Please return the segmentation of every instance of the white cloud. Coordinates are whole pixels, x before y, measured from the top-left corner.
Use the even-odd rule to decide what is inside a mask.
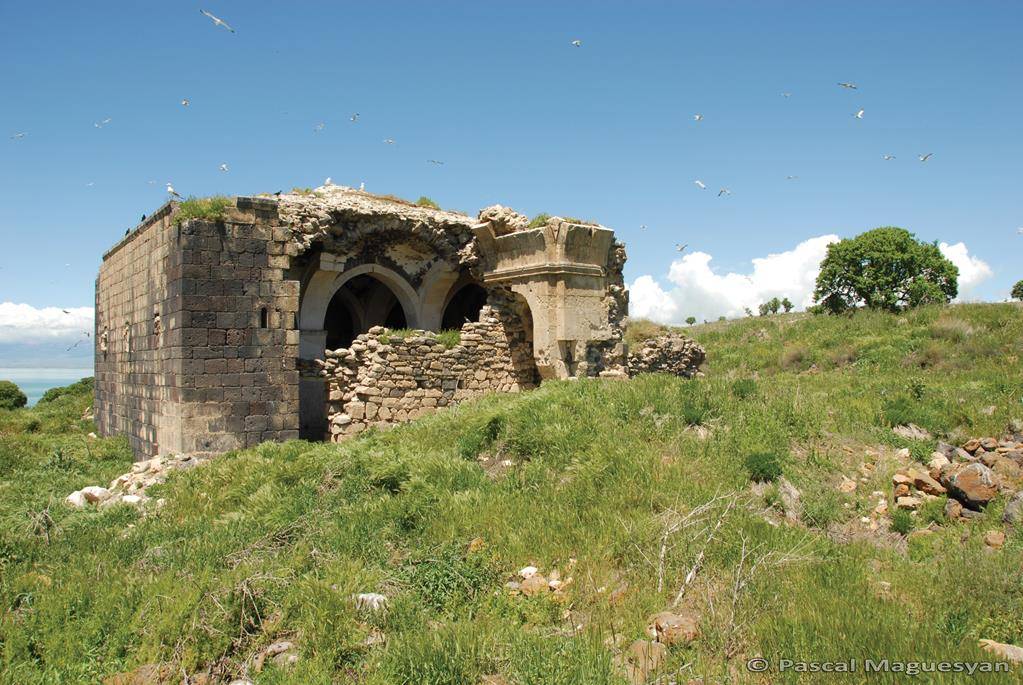
[[[804,240],[791,250],[752,259],[752,272],[717,274],[711,267],[712,256],[704,252],[695,252],[672,262],[667,279],[675,286],[666,292],[650,275],[639,276],[630,287],[630,314],[637,318],[649,318],[659,322],[679,324],[689,315],[701,320],[713,320],[720,316],[734,317],[743,315],[746,307],[756,312],[760,304],[774,297],[787,298],[799,309],[812,304],[812,294],[820,263],[829,244],[838,241],[838,236],[829,234]]]
[[[970,255],[966,246],[962,241],[952,245],[942,242],[938,245],[941,253],[958,267],[959,271],[957,300],[962,300],[967,298],[977,285],[993,276],[993,271],[987,263],[976,257]]]
[[[94,310],[90,307],[83,307],[64,309],[57,307],[36,308],[30,305],[5,302],[0,304],[0,343],[38,343],[59,340],[73,341],[82,338],[85,333],[92,334],[93,328]]]

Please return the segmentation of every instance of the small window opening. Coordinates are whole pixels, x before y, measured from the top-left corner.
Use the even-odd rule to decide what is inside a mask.
[[[264,329],[268,328],[268,308],[264,307],[260,309],[260,328]]]

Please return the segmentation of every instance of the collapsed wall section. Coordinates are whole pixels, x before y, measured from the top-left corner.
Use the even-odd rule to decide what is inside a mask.
[[[432,332],[416,331],[408,337],[400,337],[379,326],[357,337],[351,348],[328,351],[321,374],[328,379],[328,418],[331,440],[336,441],[372,426],[383,426],[412,420],[443,407],[490,392],[512,392],[535,387],[539,381],[528,333],[517,315],[485,305],[477,322],[466,323],[461,329],[459,343],[448,349]]]

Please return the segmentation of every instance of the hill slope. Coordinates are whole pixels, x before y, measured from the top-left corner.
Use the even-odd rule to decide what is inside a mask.
[[[796,673],[752,674],[744,666],[751,656],[808,660],[992,661],[976,644],[979,637],[1023,645],[1023,538],[1013,531],[1001,550],[986,549],[982,536],[1001,529],[1001,498],[970,523],[946,522],[940,501],[929,503],[907,525],[921,529],[934,520],[936,532],[905,537],[874,511],[880,498],[891,503],[891,475],[906,462],[899,447],[926,459],[939,438],[958,443],[971,436],[1000,435],[1009,421],[1023,416],[1023,313],[1013,305],[967,305],[894,315],[863,313],[847,318],[787,316],[751,319],[691,329],[709,353],[705,378],[689,381],[652,375],[627,382],[562,382],[523,395],[486,398],[399,428],[342,444],[265,444],[177,474],[148,493],[165,505],[74,510],[61,503],[68,492],[89,484],[105,484],[131,465],[124,440],[87,438],[91,423],[78,420],[90,397],[74,392],[30,410],[0,412],[0,683],[28,683],[115,682],[225,682],[246,672],[254,683],[622,683],[642,669],[629,645],[645,635],[650,615],[670,609],[698,621],[699,637],[655,653],[659,671],[712,682],[800,682]],[[783,484],[751,485],[747,457],[755,455],[782,468]],[[357,610],[351,596],[371,591],[388,597],[386,611]],[[890,427],[911,422],[933,433],[936,440],[904,440]],[[517,575],[527,564],[562,584],[556,591]],[[938,674],[930,682],[967,682],[964,674]],[[871,682],[903,682],[902,674],[872,676]],[[838,490],[844,476],[857,485],[853,493]],[[858,672],[828,682],[863,682]]]

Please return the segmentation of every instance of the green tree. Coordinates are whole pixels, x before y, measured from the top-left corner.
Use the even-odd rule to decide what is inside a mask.
[[[792,302],[786,297],[781,300],[781,305],[786,313],[790,312],[794,306]]]
[[[771,314],[777,314],[781,307],[781,302],[778,297],[773,297],[768,303],[770,310]]]
[[[27,403],[27,397],[14,382],[3,380],[0,383],[0,409],[14,409],[24,407]]]
[[[690,316],[685,320],[687,324],[691,326],[691,325],[695,324],[697,319],[692,316]]]
[[[881,227],[829,245],[816,282],[815,298],[828,312],[837,313],[862,305],[876,309],[895,311],[930,303],[947,303],[957,295],[958,268],[942,255],[936,243],[919,242],[911,232],[895,227]]]
[[[767,302],[760,304],[758,308],[759,314],[761,316],[767,316],[770,312],[770,304]]]
[[[1013,287],[1011,291],[1011,296],[1015,299],[1023,301],[1023,280],[1019,280]]]

